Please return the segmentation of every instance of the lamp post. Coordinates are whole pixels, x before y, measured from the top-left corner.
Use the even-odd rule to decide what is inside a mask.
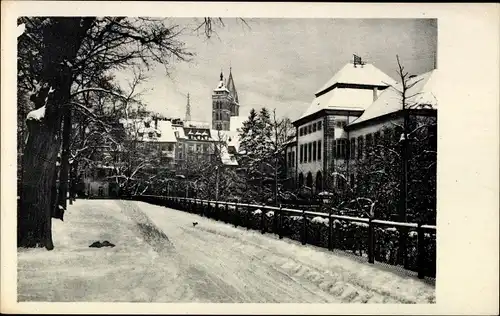
[[[219,166],[217,166],[215,167],[216,171],[216,185],[215,200],[218,201],[219,187]]]

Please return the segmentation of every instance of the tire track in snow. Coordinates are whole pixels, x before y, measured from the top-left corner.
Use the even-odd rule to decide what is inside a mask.
[[[258,244],[264,237],[257,233],[243,229],[239,232],[230,230],[241,230],[225,224],[191,214],[141,203],[137,203],[139,210],[162,230],[167,233],[171,242],[175,247],[184,268],[182,272],[197,298],[214,302],[339,302],[366,303],[417,303],[398,293],[385,292],[385,287],[375,287],[370,283],[363,283],[363,279],[358,276],[357,272],[344,269],[339,263],[335,263],[335,255],[329,255],[333,261],[324,265],[314,266],[315,259],[307,263],[299,256],[292,255],[290,245],[283,243],[287,251],[279,248],[278,240],[272,237],[263,244]],[[195,228],[190,226],[193,221],[198,221],[199,225]],[[245,239],[240,238],[243,234]]]

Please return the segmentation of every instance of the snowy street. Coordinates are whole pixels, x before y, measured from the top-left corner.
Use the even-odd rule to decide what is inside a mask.
[[[78,200],[68,208],[64,222],[53,220],[53,233],[55,248],[52,252],[41,249],[18,249],[18,301],[87,302],[203,302],[226,303],[395,303],[430,303],[435,301],[435,287],[416,278],[380,265],[370,265],[348,255],[297,243],[286,239],[280,240],[276,236],[235,227],[195,215],[140,202],[112,200]],[[98,240],[112,242],[116,247],[91,248],[87,246]]]

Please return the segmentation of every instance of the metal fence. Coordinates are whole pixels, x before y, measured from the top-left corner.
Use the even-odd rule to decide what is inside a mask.
[[[280,239],[284,237],[300,241],[303,245],[309,244],[330,249],[338,249],[356,254],[362,257],[366,257],[369,263],[380,262],[398,266],[417,272],[419,278],[430,277],[435,279],[436,271],[436,226],[417,223],[406,223],[333,214],[331,208],[328,213],[282,207],[177,197],[170,197],[150,195],[133,196],[132,200],[137,200],[180,210],[232,224],[236,227],[240,226],[260,231],[264,233],[273,233],[278,235]],[[399,246],[400,234],[407,234],[406,242],[404,247]]]

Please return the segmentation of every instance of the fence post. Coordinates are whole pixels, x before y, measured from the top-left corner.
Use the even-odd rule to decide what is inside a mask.
[[[307,242],[307,223],[306,218],[305,209],[302,210],[303,220],[303,224],[302,239],[302,243],[304,246]]]
[[[239,226],[238,225],[239,215],[238,208],[239,204],[237,202],[235,205],[235,208],[233,216],[233,222],[235,227]]]
[[[262,207],[261,214],[261,224],[260,222],[261,229],[261,233],[264,234],[266,230],[265,223],[265,215],[266,211],[264,207]]]
[[[250,230],[250,215],[251,207],[249,207],[247,206],[245,213],[245,221],[247,228],[247,230]]]
[[[372,264],[374,263],[374,225],[372,222],[373,219],[370,215],[369,219],[368,228],[368,262]]]
[[[422,223],[420,222],[418,223],[417,234],[417,243],[418,251],[417,256],[418,278],[420,279],[424,279],[425,275],[425,237],[424,230],[422,227]]]
[[[224,223],[228,223],[229,221],[228,222],[229,212],[229,206],[227,202],[225,205],[225,212],[223,216],[223,219]]]
[[[271,211],[273,212],[273,221],[272,225],[273,225],[272,229],[272,233],[277,234],[277,225],[278,225],[277,221],[277,217],[278,215],[276,210]]]
[[[219,221],[219,204],[217,200],[215,203],[214,215],[214,219],[218,221]]]
[[[281,239],[283,238],[282,229],[282,211],[282,205],[280,205],[278,213],[279,217],[278,218],[278,233],[279,239]]]

